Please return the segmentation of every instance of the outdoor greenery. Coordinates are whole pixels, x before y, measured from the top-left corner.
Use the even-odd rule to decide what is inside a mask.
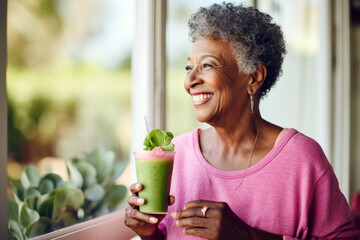
[[[38,169],[33,165],[26,166],[22,172],[20,180],[10,182],[13,193],[13,198],[8,198],[9,220],[9,235],[10,239],[25,239],[50,232],[83,221],[90,219],[109,212],[115,210],[127,194],[127,188],[122,185],[116,185],[115,180],[123,173],[127,163],[116,161],[114,152],[108,151],[101,147],[97,147],[92,151],[81,156],[71,158],[66,164],[68,179],[65,181],[58,175],[54,173],[40,174]]]

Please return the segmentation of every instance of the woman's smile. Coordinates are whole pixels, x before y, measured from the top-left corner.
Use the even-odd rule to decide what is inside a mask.
[[[193,105],[195,106],[199,106],[204,104],[211,100],[211,99],[213,95],[212,93],[193,93],[195,94],[191,94],[193,99]]]

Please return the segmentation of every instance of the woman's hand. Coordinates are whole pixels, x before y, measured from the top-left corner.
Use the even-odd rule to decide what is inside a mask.
[[[282,237],[260,231],[252,228],[241,220],[230,208],[226,202],[217,202],[201,200],[193,201],[187,203],[184,209],[177,212],[174,212],[170,215],[177,220],[175,224],[179,227],[184,227],[184,234],[196,236],[208,239],[222,239],[220,240],[232,239],[282,239]]]
[[[142,213],[138,210],[140,206],[145,204],[145,199],[138,197],[138,192],[142,190],[142,185],[137,183],[130,185],[130,190],[132,194],[129,196],[128,201],[129,206],[125,210],[125,217],[124,221],[125,225],[129,227],[139,235],[144,237],[149,236],[156,234],[158,223],[166,216],[163,214],[156,214],[151,215]],[[174,197],[170,195],[170,205],[174,203]]]

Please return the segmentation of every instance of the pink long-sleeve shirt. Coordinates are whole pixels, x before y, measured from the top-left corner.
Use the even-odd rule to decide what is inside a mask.
[[[158,227],[165,233],[168,239],[198,239],[200,238],[182,234],[184,230],[175,225],[176,220],[171,217],[169,213],[183,209],[186,203],[193,200],[206,200],[226,202],[237,216],[249,225],[257,229],[283,236],[284,239],[360,239],[360,232],[355,229],[352,221],[349,217],[349,206],[339,188],[338,182],[332,168],[318,143],[294,129],[289,129],[281,138],[270,152],[259,162],[246,170],[234,171],[223,171],[213,167],[204,158],[199,147],[199,129],[195,129],[192,133],[182,135],[174,139],[176,155],[171,186],[171,194],[175,196],[175,204],[169,207],[169,212]],[[241,181],[241,185],[237,187]]]

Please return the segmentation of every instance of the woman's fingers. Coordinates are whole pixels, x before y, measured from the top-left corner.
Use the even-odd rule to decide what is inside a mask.
[[[135,194],[142,190],[142,184],[136,183],[130,185],[130,190],[132,194]]]
[[[130,223],[138,225],[138,223],[139,222],[135,221],[129,219],[134,219],[141,220],[141,221],[149,223],[154,224],[158,222],[158,220],[156,217],[142,213],[136,209],[133,208],[129,206],[130,207],[127,207],[125,211],[125,215],[128,220]]]
[[[222,202],[218,202],[203,200],[197,200],[195,201],[191,201],[186,203],[186,205],[184,209],[199,208],[201,208],[205,206],[211,208],[224,208],[226,207],[226,203]]]
[[[175,202],[175,197],[172,195],[170,195],[169,198],[169,205],[173,205]]]
[[[184,229],[184,234],[189,235],[191,235],[207,239],[210,239],[211,233],[211,231],[207,228],[188,228]]]
[[[201,217],[189,217],[191,218],[186,218],[180,219],[176,221],[176,225],[179,227],[197,227],[204,228],[209,226],[209,219],[208,219]]]
[[[212,209],[208,208],[208,210],[207,208],[206,215],[204,216],[204,212],[203,207],[199,207],[197,208],[193,208],[182,210],[176,212],[172,212],[171,215],[174,218],[178,219],[182,218],[197,217],[201,217],[209,216],[209,211]]]
[[[145,200],[142,198],[132,195],[131,194],[128,198],[128,204],[131,206],[135,206],[137,207],[145,204]]]

